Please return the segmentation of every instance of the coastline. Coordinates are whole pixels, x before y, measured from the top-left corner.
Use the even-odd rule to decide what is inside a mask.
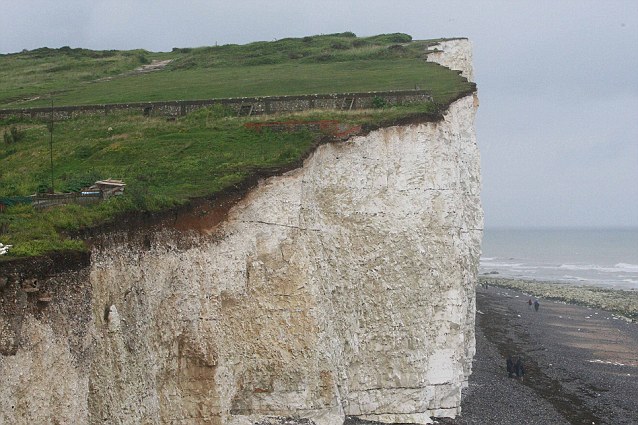
[[[612,301],[626,293],[637,295],[635,291],[611,290],[587,287],[573,287],[552,292],[547,289],[555,283],[504,279],[481,276],[478,282],[489,281],[488,289],[479,284],[476,289],[476,351],[467,387],[463,389],[461,412],[456,418],[432,418],[434,424],[449,425],[569,425],[584,424],[633,425],[638,423],[638,341],[638,323],[611,311],[584,305],[586,303],[602,303],[613,305]],[[524,380],[509,378],[506,369],[506,359],[509,354],[522,357],[526,370]],[[347,416],[344,425],[382,425],[381,423]],[[540,298],[541,304],[538,312],[528,306],[528,301],[532,293]],[[525,291],[506,287],[507,285],[524,287]],[[287,423],[305,423],[298,419]],[[562,299],[549,299],[549,295],[556,297]],[[592,300],[590,290],[596,297]]]
[[[435,423],[451,425],[480,424],[615,424],[638,424],[638,401],[634,395],[638,393],[638,324],[606,310],[549,299],[549,295],[573,299],[583,303],[608,303],[607,291],[592,301],[589,293],[579,297],[568,290],[561,290],[559,294],[548,292],[544,282],[504,282],[499,279],[486,289],[482,286],[477,287],[476,353],[473,363],[473,371],[463,395],[461,414],[454,419],[438,418]],[[522,356],[527,370],[524,381],[508,378],[505,368],[505,360],[508,354]],[[526,303],[532,293],[541,299],[538,313]],[[525,291],[505,288],[505,285],[525,285]]]
[[[571,283],[544,281],[495,277],[494,275],[479,275],[478,282],[481,287],[486,284],[490,287],[508,288],[518,290],[541,300],[553,300],[588,307],[606,310],[633,322],[638,322],[638,290],[633,289],[629,290],[610,288],[602,288],[598,286],[578,285]]]

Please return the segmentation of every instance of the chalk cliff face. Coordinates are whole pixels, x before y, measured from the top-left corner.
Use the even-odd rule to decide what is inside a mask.
[[[265,180],[230,210],[226,219],[186,245],[175,231],[160,230],[139,246],[122,233],[111,233],[93,250],[90,268],[54,276],[45,284],[54,299],[45,307],[32,305],[17,283],[5,282],[3,303],[12,296],[25,306],[13,318],[1,317],[0,360],[0,423],[123,423],[250,424],[267,416],[306,416],[320,423],[340,424],[346,414],[388,422],[428,423],[430,416],[453,416],[459,411],[461,390],[466,384],[474,351],[474,292],[482,231],[479,160],[473,126],[477,99],[470,95],[452,104],[441,122],[386,128],[343,142],[320,146],[298,170]]]
[[[473,62],[472,53],[472,46],[470,40],[463,38],[457,39],[447,40],[431,47],[432,52],[427,54],[427,60],[431,62],[435,62],[451,69],[461,71],[461,75],[469,81],[474,82]]]

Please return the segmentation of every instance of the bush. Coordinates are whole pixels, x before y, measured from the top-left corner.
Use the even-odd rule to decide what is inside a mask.
[[[355,47],[362,47],[367,46],[371,44],[368,40],[362,39],[357,39],[352,42],[352,46]]]
[[[172,69],[178,70],[191,69],[197,67],[198,65],[197,61],[193,57],[189,57],[184,59],[174,61],[172,65]]]
[[[22,140],[23,140],[25,136],[25,132],[20,130],[15,126],[11,126],[8,132],[6,130],[3,135],[3,136],[5,144],[8,144],[17,143]]]
[[[412,41],[412,37],[410,35],[402,33],[395,33],[391,34],[383,34],[371,37],[368,38],[371,40],[376,41],[384,43],[408,43]]]
[[[141,64],[149,64],[150,62],[150,60],[142,53],[141,53],[137,55],[138,62]]]
[[[20,115],[10,115],[1,120],[0,118],[0,125],[8,125],[18,123],[29,123],[33,122],[33,119],[19,116]]]
[[[50,189],[50,184],[48,183],[41,183],[37,186],[36,191],[36,193],[41,194],[45,193],[49,193]]]
[[[387,102],[384,98],[377,96],[375,96],[372,100],[372,104],[374,108],[383,108],[387,106]]]
[[[138,184],[134,184],[127,188],[127,194],[136,209],[142,211],[147,211],[149,208],[150,192],[149,190],[148,177],[143,175],[144,179]]]
[[[399,44],[393,44],[388,47],[388,50],[395,52],[399,52],[401,53],[406,52],[406,48],[403,46]]]
[[[322,53],[316,56],[315,57],[315,61],[320,62],[329,62],[333,60],[334,58],[334,56],[332,54],[328,53]]]
[[[89,187],[97,181],[101,179],[101,175],[94,171],[89,171],[84,173],[76,175],[68,176],[61,182],[62,189],[61,187],[62,192],[78,192],[82,189]]]
[[[338,50],[346,50],[350,48],[350,45],[347,44],[339,41],[334,41],[336,42],[331,43],[330,47],[333,49]]]
[[[229,107],[221,104],[215,104],[208,108],[207,108],[210,114],[210,118],[217,118],[232,117],[236,116],[236,112]]]
[[[350,31],[346,31],[348,32],[336,33],[328,34],[325,36],[330,37],[339,37],[356,38],[356,34]]]

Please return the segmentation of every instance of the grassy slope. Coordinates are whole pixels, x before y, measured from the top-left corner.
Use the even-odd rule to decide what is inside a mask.
[[[401,34],[359,38],[344,33],[340,35],[317,36],[268,42],[189,49],[175,49],[169,53],[152,53],[141,50],[125,52],[111,51],[97,52],[81,49],[39,49],[18,54],[0,55],[0,108],[49,106],[52,99],[55,105],[66,105],[228,97],[412,89],[415,85],[443,90],[453,89],[458,80],[450,71],[433,63],[423,62],[424,51],[437,40],[408,42],[411,37]],[[131,75],[130,71],[155,59],[173,60],[163,72]]]
[[[436,101],[441,104],[474,88],[456,73],[438,65],[424,62],[421,57],[428,42],[405,43],[396,48],[396,41],[406,41],[405,36],[395,35],[361,39],[342,35],[282,40],[278,42],[177,50],[169,54],[151,54],[143,51],[102,53],[81,50],[39,51],[0,57],[0,75],[8,69],[25,73],[24,81],[15,75],[0,93],[0,102],[10,103],[21,97],[35,97],[39,90],[56,90],[55,104],[67,104],[306,93],[410,88],[416,84],[433,92]],[[283,167],[294,163],[310,150],[320,136],[307,131],[295,133],[256,133],[242,127],[247,120],[282,119],[286,117],[240,118],[230,116],[222,109],[200,110],[174,122],[124,113],[106,116],[78,118],[54,124],[55,187],[57,191],[75,190],[98,179],[121,178],[127,182],[127,195],[92,207],[67,206],[38,212],[28,205],[15,206],[0,215],[0,242],[14,245],[10,255],[37,255],[51,250],[83,248],[82,242],[65,238],[63,232],[107,221],[119,213],[134,210],[158,210],[182,203],[193,197],[211,195],[239,182],[258,170]],[[45,122],[0,122],[0,133],[15,125],[26,136],[21,142],[0,146],[0,197],[28,195],[49,182],[49,134]],[[359,112],[311,112],[295,115],[295,119],[337,119],[343,122],[372,125],[411,114],[432,112],[436,105],[426,105]],[[171,69],[151,74],[119,77],[98,83],[81,83],[89,71],[92,77],[121,73],[151,59],[171,56]],[[57,75],[36,86],[29,85],[44,68],[44,76]],[[37,100],[26,104],[36,106]]]
[[[125,77],[83,86],[72,91],[56,94],[55,105],[103,103],[121,103],[139,101],[221,98],[229,97],[348,92],[359,91],[412,89],[417,85],[421,87],[428,85],[438,86],[433,79],[451,87],[457,82],[455,78],[450,79],[449,71],[434,63],[426,63],[420,58],[398,58],[390,63],[386,60],[371,60],[337,63],[313,63],[309,64],[287,63],[272,65],[257,65],[243,68],[233,67],[224,67],[217,69],[193,69],[159,72],[131,77]],[[47,105],[42,101],[33,104]]]
[[[85,85],[104,77],[116,76],[133,69],[153,59],[162,57],[166,54],[152,54],[143,50],[127,51],[94,51],[83,49],[71,49],[67,48],[55,49],[42,48],[17,54],[0,55],[0,107],[4,108],[23,107],[28,107],[42,102],[42,98],[50,99],[50,93],[62,93],[70,88]]]

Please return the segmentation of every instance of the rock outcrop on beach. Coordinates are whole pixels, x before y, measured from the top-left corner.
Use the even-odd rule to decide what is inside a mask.
[[[321,145],[300,168],[266,180],[222,213],[218,204],[198,211],[202,222],[215,215],[199,236],[177,230],[180,226],[112,232],[101,236],[94,245],[89,266],[77,270],[49,274],[27,284],[19,273],[11,274],[0,290],[0,375],[0,423],[186,423],[249,424],[271,416],[308,418],[320,424],[341,424],[346,415],[387,422],[429,423],[431,416],[454,416],[460,411],[461,389],[466,386],[474,353],[474,299],[483,222],[481,205],[479,159],[473,124],[477,103],[475,94],[452,103],[442,121],[383,128],[349,140]],[[37,296],[46,292],[46,302]]]

